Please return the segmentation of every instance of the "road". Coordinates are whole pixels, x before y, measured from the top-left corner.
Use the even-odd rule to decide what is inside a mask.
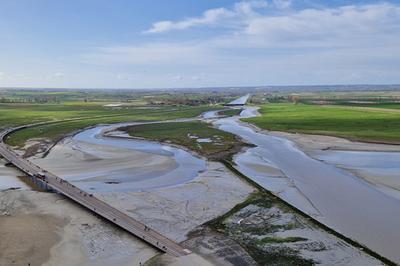
[[[6,145],[4,142],[5,137],[12,132],[33,125],[28,125],[15,128],[11,128],[0,132],[0,155],[20,170],[29,175],[43,182],[52,189],[67,197],[122,228],[158,249],[171,255],[177,257],[187,255],[192,252],[150,228],[144,224],[136,220],[94,196],[82,190],[65,180],[39,167],[28,160],[21,157]]]

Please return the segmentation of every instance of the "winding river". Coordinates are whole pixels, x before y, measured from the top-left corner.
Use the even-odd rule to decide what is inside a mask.
[[[108,125],[100,125],[83,131],[55,146],[46,158],[34,159],[35,163],[61,176],[80,188],[85,190],[99,192],[143,191],[151,189],[178,185],[194,179],[198,174],[206,169],[206,162],[184,150],[150,141],[116,137],[105,137],[103,133],[128,124],[128,123]]]
[[[355,240],[393,261],[400,262],[400,229],[400,200],[367,181],[342,168],[357,166],[359,171],[364,170],[373,173],[385,172],[391,179],[400,180],[400,153],[341,152],[337,151],[322,152],[314,159],[303,152],[292,142],[283,138],[257,132],[254,128],[240,121],[239,118],[257,116],[256,108],[246,107],[238,117],[219,118],[215,110],[202,115],[202,119],[211,122],[220,129],[237,135],[256,146],[236,155],[234,161],[238,170],[265,188],[299,209],[342,234]],[[194,179],[206,168],[206,162],[183,150],[154,142],[148,141],[105,137],[102,133],[122,125],[111,126],[99,126],[83,131],[69,140],[72,148],[87,152],[92,148],[91,156],[86,156],[85,166],[73,173],[68,169],[60,169],[56,162],[59,158],[51,159],[54,150],[48,155],[47,163],[37,162],[55,173],[67,173],[61,175],[83,188],[99,191],[134,191],[181,184]],[[114,156],[122,153],[115,162],[111,160],[110,167],[105,174],[98,174],[105,169],[104,165]],[[83,171],[87,166],[92,163],[93,168]],[[141,158],[143,162],[133,163]],[[150,159],[153,164],[146,165]],[[124,164],[117,164],[124,160]],[[344,165],[346,161],[350,165]]]

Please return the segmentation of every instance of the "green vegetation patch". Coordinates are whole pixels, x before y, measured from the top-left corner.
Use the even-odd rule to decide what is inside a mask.
[[[249,244],[248,249],[250,254],[256,262],[260,265],[283,266],[309,266],[317,264],[314,261],[305,259],[301,257],[297,254],[288,248],[284,248],[278,249],[273,252],[266,252],[260,249],[256,248],[256,245]]]
[[[249,196],[245,201],[237,205],[225,214],[217,218],[206,223],[206,225],[219,232],[229,236],[242,245],[255,261],[260,265],[314,265],[313,261],[302,258],[298,253],[298,251],[285,246],[284,244],[303,241],[307,241],[309,239],[298,237],[289,237],[281,238],[273,236],[274,232],[291,230],[302,226],[295,220],[290,220],[286,223],[278,224],[271,224],[265,214],[256,215],[262,210],[265,211],[271,208],[278,208],[284,212],[291,212],[288,208],[275,200],[267,193],[261,191],[257,191]],[[253,215],[257,216],[252,220],[252,224],[248,224],[248,220],[244,223],[237,222],[236,219],[243,218],[240,220],[247,219]],[[237,218],[234,220],[229,220],[233,217]],[[260,239],[259,236],[265,236]],[[279,217],[274,218],[279,219]]]
[[[223,110],[218,113],[219,115],[226,116],[234,116],[239,115],[242,111],[244,109],[230,109],[228,110]]]
[[[391,112],[367,109],[358,109],[349,107],[329,106],[308,105],[300,104],[296,105],[290,104],[267,104],[262,106],[260,110],[261,116],[243,120],[255,124],[260,128],[277,131],[298,132],[310,134],[317,134],[337,136],[355,140],[377,142],[400,143],[400,113],[395,111]]]
[[[19,125],[29,124],[39,122],[46,122],[77,118],[104,116],[129,115],[136,114],[142,114],[146,112],[159,112],[171,110],[166,107],[150,108],[129,106],[119,107],[108,107],[101,104],[74,102],[75,103],[59,104],[42,104],[20,103],[14,103],[0,104],[0,128]],[[181,109],[177,107],[174,109],[179,112]],[[189,114],[191,114],[191,110],[187,110]],[[195,107],[194,110],[198,110]]]
[[[133,121],[154,121],[171,119],[186,118],[197,116],[206,111],[213,109],[207,106],[193,107],[173,107],[145,108],[133,107],[116,109],[99,106],[86,105],[82,106],[46,105],[29,105],[20,110],[14,106],[5,108],[7,115],[2,114],[0,105],[0,123],[3,127],[30,124],[36,122],[48,121],[53,123],[47,124],[24,129],[11,134],[7,140],[7,143],[14,146],[23,146],[27,140],[34,138],[44,138],[56,141],[69,134],[81,129],[99,124],[106,124]],[[59,121],[66,119],[76,119],[72,121]]]
[[[298,237],[288,237],[284,238],[276,237],[265,237],[259,240],[260,245],[261,244],[275,244],[286,243],[295,242],[304,241],[308,240],[306,238]]]
[[[149,139],[164,142],[169,142],[175,144],[184,146],[210,159],[217,159],[226,158],[236,153],[244,144],[232,134],[214,128],[209,124],[198,121],[193,121],[189,122],[177,122],[165,123],[147,124],[124,127],[119,129],[127,132],[131,136]]]
[[[361,107],[379,108],[386,109],[400,109],[400,103],[395,103],[389,102],[385,103],[385,102],[382,103],[378,102],[364,103],[346,102],[336,102],[335,104],[348,106]]]

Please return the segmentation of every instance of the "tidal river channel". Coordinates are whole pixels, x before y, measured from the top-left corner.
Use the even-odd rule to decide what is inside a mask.
[[[236,155],[234,161],[239,171],[292,205],[333,229],[396,262],[400,263],[400,198],[386,192],[374,182],[364,180],[345,168],[357,167],[356,171],[366,171],[372,174],[377,174],[375,179],[389,179],[391,184],[400,184],[400,153],[349,152],[325,151],[312,157],[303,152],[292,141],[260,132],[238,119],[258,115],[254,107],[246,107],[238,117],[219,118],[216,111],[208,112],[202,115],[202,119],[211,122],[220,129],[237,135],[256,146]],[[205,161],[183,150],[151,141],[106,137],[103,133],[123,125],[111,126],[99,126],[84,131],[64,141],[63,145],[56,145],[45,160],[38,160],[39,165],[62,176],[82,188],[101,192],[114,191],[138,191],[161,187],[178,185],[192,180],[207,168]],[[73,162],[74,170],[67,167],[61,161],[67,157],[70,166]]]
[[[239,118],[255,116],[255,108],[248,107],[241,113],[241,117],[223,118],[214,120],[213,124],[220,129],[237,135],[257,146],[235,156],[234,161],[238,170],[265,188],[271,191],[284,200],[328,226],[366,246],[384,256],[398,263],[400,262],[400,202],[399,198],[386,193],[374,185],[337,166],[339,162],[347,161],[350,165],[352,160],[360,170],[379,172],[384,172],[392,179],[400,181],[400,153],[392,152],[388,153],[362,152],[353,153],[349,152],[342,153],[338,152],[324,153],[321,157],[325,156],[325,162],[312,158],[297,148],[294,143],[286,139],[258,132],[250,126],[241,122]]]
[[[189,181],[195,178],[206,169],[206,162],[184,150],[150,141],[119,137],[106,137],[102,133],[129,124],[101,125],[82,131],[71,138],[67,138],[53,148],[46,158],[35,159],[35,163],[63,177],[82,189],[95,192],[108,192],[141,191],[178,185]]]

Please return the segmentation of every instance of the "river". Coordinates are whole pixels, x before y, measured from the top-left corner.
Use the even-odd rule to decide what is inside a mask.
[[[203,114],[202,119],[210,121],[220,129],[237,135],[256,146],[236,155],[234,161],[238,170],[274,194],[326,225],[346,236],[351,238],[393,261],[400,262],[399,248],[400,244],[400,202],[399,197],[394,196],[371,180],[366,181],[347,169],[366,171],[373,175],[391,180],[390,184],[398,184],[400,169],[400,153],[392,152],[385,153],[367,152],[322,151],[313,158],[302,151],[291,141],[284,138],[257,132],[253,127],[240,121],[239,119],[257,115],[256,108],[246,107],[238,117],[220,118],[215,110]],[[57,146],[50,153],[44,166],[55,173],[65,173],[64,177],[80,187],[97,191],[137,191],[181,184],[194,179],[207,167],[205,161],[183,150],[154,142],[141,140],[123,139],[104,137],[102,133],[122,125],[111,126],[99,126],[83,131],[69,140],[71,149],[85,151],[85,163],[76,167],[75,171],[69,167],[64,169],[60,168],[63,164],[57,164],[61,157],[57,155]],[[104,177],[99,172],[108,173]],[[75,165],[79,165],[79,157]],[[106,183],[113,180],[112,184]]]
[[[59,175],[82,189],[97,192],[143,191],[157,188],[173,186],[187,182],[197,177],[199,173],[206,170],[206,162],[184,150],[150,141],[133,139],[104,137],[103,132],[119,127],[128,125],[127,123],[110,125],[100,125],[83,131],[70,138],[65,139],[60,145],[56,145],[46,157],[33,159],[35,163],[46,169]]]
[[[237,135],[257,146],[235,156],[234,161],[238,170],[265,188],[271,191],[284,200],[308,214],[326,225],[366,246],[382,255],[400,263],[399,247],[400,243],[400,200],[383,192],[375,186],[349,172],[334,165],[339,161],[337,157],[347,159],[340,154],[332,155],[324,154],[328,163],[329,159],[331,164],[312,158],[297,148],[294,143],[286,139],[266,134],[256,132],[253,128],[239,121],[239,118],[255,116],[255,108],[248,107],[241,113],[241,117],[232,117],[213,120],[214,125],[220,129]],[[398,152],[379,154],[381,163],[375,164],[374,171],[391,168],[390,173],[395,175],[395,179],[400,180],[400,157]],[[347,156],[364,166],[376,158],[377,153],[360,152]]]

